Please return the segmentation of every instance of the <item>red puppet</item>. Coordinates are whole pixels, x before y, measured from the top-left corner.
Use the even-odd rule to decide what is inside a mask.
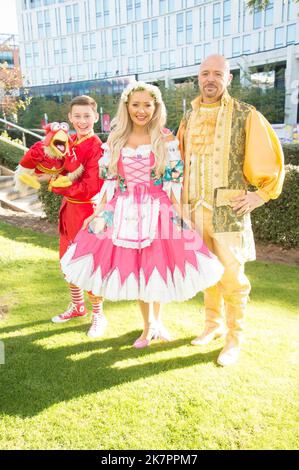
[[[69,125],[63,121],[62,123],[54,122],[44,126],[46,134],[44,140],[35,143],[28,151],[20,161],[15,173],[15,189],[24,193],[29,186],[39,190],[40,186],[37,176],[44,173],[52,175],[51,186],[56,187],[68,187],[83,173],[83,166],[78,160],[72,148],[72,141],[68,135]]]

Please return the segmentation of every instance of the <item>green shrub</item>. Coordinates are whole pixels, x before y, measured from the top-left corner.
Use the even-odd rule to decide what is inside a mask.
[[[25,153],[21,150],[16,148],[4,142],[0,141],[0,163],[4,166],[12,170],[15,170],[20,160],[24,154]]]
[[[284,144],[282,145],[285,158],[285,164],[297,165],[298,167],[299,163],[299,144]]]
[[[281,196],[276,200],[272,200],[256,210],[252,213],[252,224],[256,240],[264,241],[279,244],[286,248],[299,248],[299,186],[299,166],[286,165],[286,176]]]
[[[62,196],[56,194],[51,192],[52,191],[48,191],[48,183],[42,183],[39,192],[39,197],[41,201],[43,208],[47,218],[50,222],[57,222],[59,217],[59,210],[61,205],[62,197]]]

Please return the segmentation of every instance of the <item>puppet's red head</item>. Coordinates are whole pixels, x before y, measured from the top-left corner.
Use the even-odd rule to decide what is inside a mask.
[[[58,122],[53,122],[43,127],[46,133],[44,141],[44,148],[46,155],[58,158],[62,158],[66,156],[69,151],[70,138],[68,134],[69,129],[69,125],[65,122],[60,123]]]

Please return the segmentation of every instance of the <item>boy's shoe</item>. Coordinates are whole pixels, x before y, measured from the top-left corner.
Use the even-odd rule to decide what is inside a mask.
[[[63,323],[68,321],[72,319],[73,318],[81,317],[85,317],[88,313],[85,307],[84,303],[81,303],[75,304],[71,302],[65,312],[59,315],[52,317],[52,322],[55,323]]]
[[[108,322],[106,318],[103,314],[93,314],[92,319],[92,324],[88,332],[87,331],[87,336],[91,338],[97,338],[103,336],[105,330],[107,326]]]

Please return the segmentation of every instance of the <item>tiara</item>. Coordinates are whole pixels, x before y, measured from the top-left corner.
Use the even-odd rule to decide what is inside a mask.
[[[155,97],[155,102],[161,104],[162,102],[162,96],[160,91],[159,88],[153,85],[146,83],[142,81],[134,81],[128,85],[123,91],[121,96],[121,100],[127,103],[130,96],[132,92],[139,91],[147,91],[154,99]]]

